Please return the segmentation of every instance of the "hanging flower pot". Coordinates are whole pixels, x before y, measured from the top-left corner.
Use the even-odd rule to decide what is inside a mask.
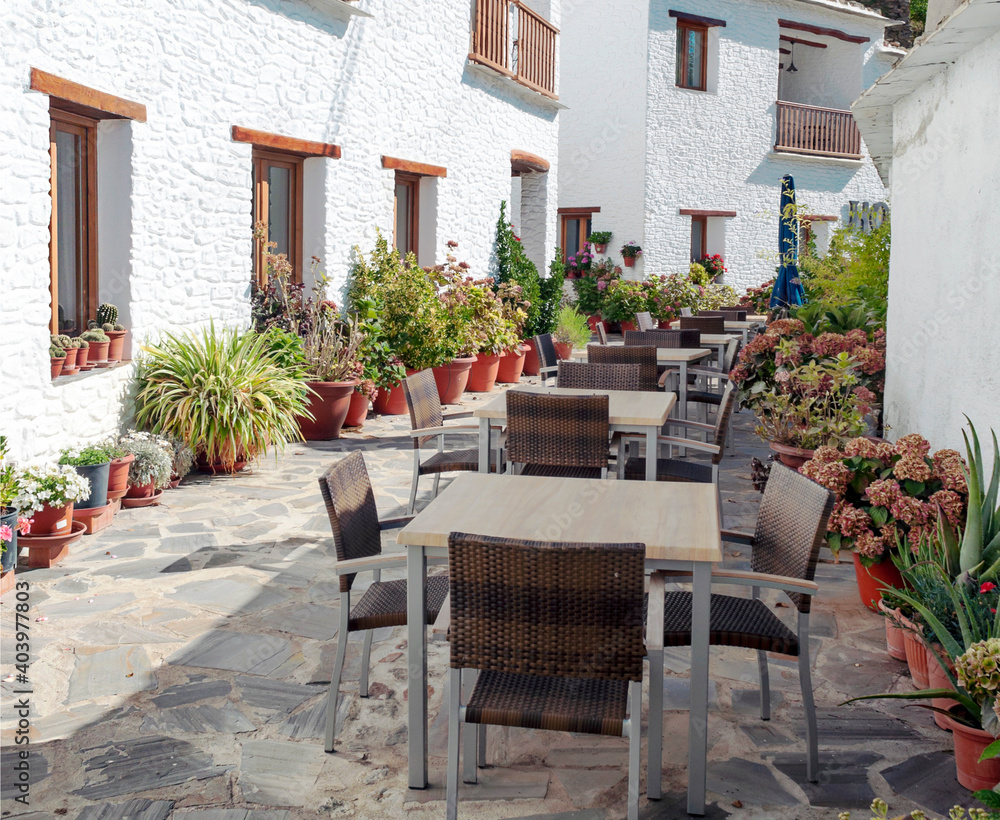
[[[624,263],[625,267],[630,268],[634,267],[636,259],[635,257],[624,257]]]
[[[128,477],[129,467],[134,460],[135,456],[130,453],[124,457],[112,460],[109,466],[108,485],[107,496],[109,500],[113,500],[121,498],[126,494],[128,486]]]
[[[314,420],[303,416],[298,419],[303,438],[308,441],[322,441],[338,439],[349,409],[352,394],[359,383],[358,378],[347,381],[337,382],[307,382],[308,386],[315,392],[309,396],[308,409]]]
[[[509,384],[515,384],[519,382],[523,371],[526,357],[526,349],[523,344],[507,351],[501,356],[497,373],[496,381],[500,383]]]
[[[349,428],[358,428],[362,427],[367,417],[370,401],[366,394],[356,390],[351,395],[349,407],[344,423],[344,427]]]
[[[607,243],[594,243],[594,247],[595,251],[599,254],[605,254],[607,249]]]
[[[863,604],[873,611],[877,611],[878,605],[881,600],[881,591],[885,585],[896,588],[903,588],[904,584],[901,574],[893,562],[887,558],[866,568],[862,563],[860,555],[856,552],[852,552],[859,592]]]
[[[537,353],[533,340],[526,340],[521,343],[525,353],[524,365],[522,371],[524,375],[533,376],[539,375],[540,366]]]
[[[945,721],[953,734],[957,779],[960,784],[973,791],[986,789],[991,791],[1000,781],[1000,759],[996,758],[986,760],[980,763],[979,759],[986,747],[996,739],[988,732],[971,727],[948,716]]]
[[[471,365],[466,389],[470,392],[491,392],[495,385],[501,357],[499,354],[492,354],[478,353],[475,362]]]
[[[433,373],[436,383],[441,403],[445,405],[460,403],[462,394],[466,389],[471,368],[476,360],[476,356],[471,356],[453,359],[450,363],[433,368]]]

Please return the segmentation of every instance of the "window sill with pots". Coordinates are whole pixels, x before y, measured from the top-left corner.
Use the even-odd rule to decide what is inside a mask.
[[[55,385],[64,385],[80,381],[103,373],[107,373],[133,364],[133,360],[122,360],[101,366],[96,366],[88,371],[82,371],[69,375],[60,375],[53,379],[51,383]]]

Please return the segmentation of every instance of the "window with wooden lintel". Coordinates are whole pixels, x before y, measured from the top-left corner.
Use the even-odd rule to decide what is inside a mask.
[[[570,256],[575,256],[583,247],[592,231],[592,214],[600,212],[600,207],[590,207],[586,208],[560,208],[559,212],[561,224],[561,245],[563,252],[563,262]]]
[[[411,252],[420,260],[420,236],[423,231],[427,252],[422,264],[433,264],[431,258],[436,240],[436,178],[447,178],[447,168],[426,163],[383,155],[382,168],[395,171],[393,210],[393,245],[403,256]],[[421,204],[421,191],[423,187],[425,203]]]
[[[676,62],[676,75],[675,82],[678,87],[690,90],[707,91],[709,87],[708,79],[709,69],[709,52],[710,48],[709,33],[712,28],[727,26],[725,21],[670,9],[669,15],[677,19]]]
[[[707,253],[707,234],[708,218],[704,216],[693,216],[691,222],[691,261],[696,262],[703,258]]]
[[[419,220],[419,198],[420,176],[396,170],[395,179],[394,210],[394,225],[393,244],[403,257],[409,253],[418,254]]]
[[[680,216],[687,216],[691,218],[690,241],[690,256],[692,262],[699,262],[703,257],[724,252],[725,219],[736,217],[738,212],[726,210],[685,209],[679,209]]]
[[[252,156],[253,166],[253,225],[265,225],[267,242],[275,243],[272,253],[285,255],[292,269],[292,280],[297,283],[302,282],[302,219],[303,158],[292,154],[254,148]],[[255,239],[254,274],[259,286],[268,284],[264,259],[264,242]]]

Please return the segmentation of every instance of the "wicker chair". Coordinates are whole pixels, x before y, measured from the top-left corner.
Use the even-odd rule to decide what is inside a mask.
[[[539,362],[539,375],[542,384],[545,384],[548,378],[556,375],[559,361],[551,334],[542,334],[534,337],[534,344],[537,354]]]
[[[638,364],[640,368],[640,378],[639,389],[645,391],[654,391],[658,389],[657,380],[657,350],[655,346],[610,346],[588,345],[587,350],[588,362],[596,364]]]
[[[564,388],[633,391],[639,390],[639,365],[634,364],[630,365],[597,364],[580,362],[560,361],[558,366],[557,387]]]
[[[679,320],[681,329],[695,329],[699,330],[704,334],[725,334],[725,317],[721,316],[706,316],[700,313],[698,316],[690,317],[681,316]]]
[[[825,542],[827,523],[836,499],[827,489],[795,471],[775,463],[761,501],[754,534],[723,531],[723,540],[751,546],[751,572],[716,569],[712,575],[712,583],[751,586],[752,598],[746,598],[712,594],[710,606],[710,644],[757,650],[761,692],[761,719],[769,720],[770,704],[767,651],[797,657],[806,723],[808,780],[816,782],[818,774],[817,724],[812,693],[809,653],[809,618],[811,597],[819,590],[814,578],[820,548]],[[662,691],[662,648],[691,645],[692,596],[688,591],[666,592],[662,634],[657,619],[650,615],[647,631],[650,660],[650,692]],[[648,796],[660,797],[662,738],[662,702],[650,705]],[[759,597],[761,587],[783,590],[799,612],[796,631],[785,625]],[[650,613],[658,608],[658,597],[664,594],[666,580],[677,581],[676,574],[654,573],[650,583]]]
[[[682,307],[680,310],[680,317],[689,317],[693,316],[693,310],[689,307]]]
[[[598,339],[598,344],[606,346],[608,343],[608,338],[606,325],[603,320],[599,320],[596,324],[596,331]]]
[[[653,319],[650,312],[646,311],[636,313],[635,317],[637,326],[639,331],[645,331],[654,329],[658,324]]]
[[[701,331],[688,329],[682,330],[657,329],[646,331],[625,331],[624,336],[624,344],[628,346],[652,345],[661,348],[677,349],[682,348],[695,349],[701,347]]]
[[[642,609],[645,547],[641,544],[579,544],[526,542],[453,532],[449,538],[450,606],[450,665],[448,687],[448,749],[446,818],[456,820],[457,814],[462,724],[492,725],[629,737],[627,818],[638,819],[641,707],[644,648]],[[477,676],[463,709],[461,695],[463,670],[467,680]],[[475,766],[466,781],[476,782]]]
[[[729,321],[746,321],[748,313],[747,308],[738,306],[726,306],[709,311],[704,311],[699,315],[723,315]]]
[[[521,475],[533,475],[585,478],[603,478],[607,476],[609,429],[609,396],[553,395],[511,389],[506,395],[507,407],[507,448],[508,471],[512,472],[514,464],[522,464]]]
[[[371,643],[374,628],[407,625],[407,582],[403,580],[381,582],[380,575],[382,569],[406,567],[406,553],[381,554],[381,531],[386,528],[403,526],[411,517],[379,521],[372,489],[362,452],[354,451],[330,467],[318,481],[330,520],[337,560],[336,570],[340,587],[340,618],[336,659],[330,687],[326,718],[325,747],[327,752],[333,752],[339,690],[350,632],[364,631],[364,639],[360,676],[360,695],[367,698]],[[447,575],[428,576],[427,591],[427,623],[433,623],[448,592]],[[351,591],[357,572],[373,572],[373,582],[351,609]]]
[[[413,441],[414,463],[408,510],[409,515],[414,513],[419,480],[422,475],[434,475],[433,496],[437,496],[441,473],[461,471],[479,471],[479,460],[478,449],[474,447],[460,450],[444,451],[444,436],[455,433],[470,434],[479,432],[479,425],[443,425],[443,415],[436,383],[431,370],[426,369],[404,379],[403,384],[412,427],[410,434]],[[432,439],[437,439],[437,451],[427,459],[421,460],[422,445]],[[499,471],[500,461],[499,451],[491,450],[489,462],[491,471]]]

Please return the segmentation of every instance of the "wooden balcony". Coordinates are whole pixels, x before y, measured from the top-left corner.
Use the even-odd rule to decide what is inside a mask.
[[[555,90],[556,69],[555,48],[558,29],[519,0],[476,0],[476,11],[469,60],[488,67],[551,99],[558,99]]]
[[[777,125],[774,151],[857,160],[862,158],[860,131],[851,112],[782,101],[777,101]]]

